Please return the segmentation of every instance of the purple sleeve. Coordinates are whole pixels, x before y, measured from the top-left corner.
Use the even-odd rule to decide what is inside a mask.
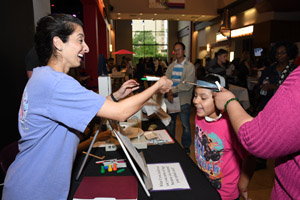
[[[266,106],[263,111],[260,112],[258,116],[251,121],[244,123],[240,128],[238,132],[239,138],[244,147],[253,155],[263,158],[275,158],[288,155],[300,151],[300,138],[299,136],[300,126],[300,68],[299,66],[285,81],[279,88],[273,97]]]
[[[70,77],[62,79],[57,85],[54,93],[49,104],[49,113],[51,114],[51,118],[59,122],[64,124],[69,127],[77,130],[83,132],[88,124],[101,108],[106,98],[101,96],[98,94],[83,87],[74,79]]]

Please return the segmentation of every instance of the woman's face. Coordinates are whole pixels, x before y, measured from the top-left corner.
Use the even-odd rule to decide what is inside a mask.
[[[196,87],[194,93],[193,102],[196,108],[196,112],[197,116],[202,117],[208,116],[208,117],[212,118],[216,118],[217,116],[216,110],[213,97],[213,93],[211,90],[198,87]]]
[[[62,44],[62,47],[60,53],[62,57],[63,66],[68,68],[76,67],[80,66],[81,61],[84,55],[84,54],[89,52],[89,48],[85,42],[84,37],[84,33],[82,28],[80,25],[74,24],[74,28],[75,28],[74,32],[70,35],[68,40],[67,42]]]
[[[289,60],[286,49],[284,46],[281,46],[277,49],[276,54],[276,59],[279,63],[283,63],[288,61]]]

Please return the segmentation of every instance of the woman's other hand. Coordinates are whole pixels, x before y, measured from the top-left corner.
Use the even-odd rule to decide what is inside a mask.
[[[118,100],[121,99],[125,98],[127,96],[132,92],[138,89],[139,83],[132,79],[129,80],[123,83],[119,90],[115,93],[114,94],[114,95]]]

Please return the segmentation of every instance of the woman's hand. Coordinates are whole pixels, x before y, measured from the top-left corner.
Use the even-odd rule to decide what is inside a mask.
[[[131,79],[127,81],[122,84],[122,85],[118,91],[114,93],[115,98],[119,99],[118,100],[126,97],[127,96],[133,91],[138,89],[139,83],[132,79]]]
[[[165,93],[171,90],[173,84],[172,80],[169,79],[165,76],[162,77],[158,80],[156,84],[159,84],[159,92],[164,94]]]
[[[216,107],[220,110],[223,110],[226,103],[229,99],[234,98],[235,98],[234,94],[228,90],[224,88],[221,88],[221,92],[215,92],[214,95],[214,99]]]

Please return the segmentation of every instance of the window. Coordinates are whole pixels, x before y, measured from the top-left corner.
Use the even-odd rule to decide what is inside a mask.
[[[163,60],[167,61],[168,49],[168,24],[167,20],[132,20],[132,34],[133,52],[136,52],[133,56],[133,60],[134,64],[138,62],[139,58],[144,58],[149,57],[156,58],[160,58]]]

